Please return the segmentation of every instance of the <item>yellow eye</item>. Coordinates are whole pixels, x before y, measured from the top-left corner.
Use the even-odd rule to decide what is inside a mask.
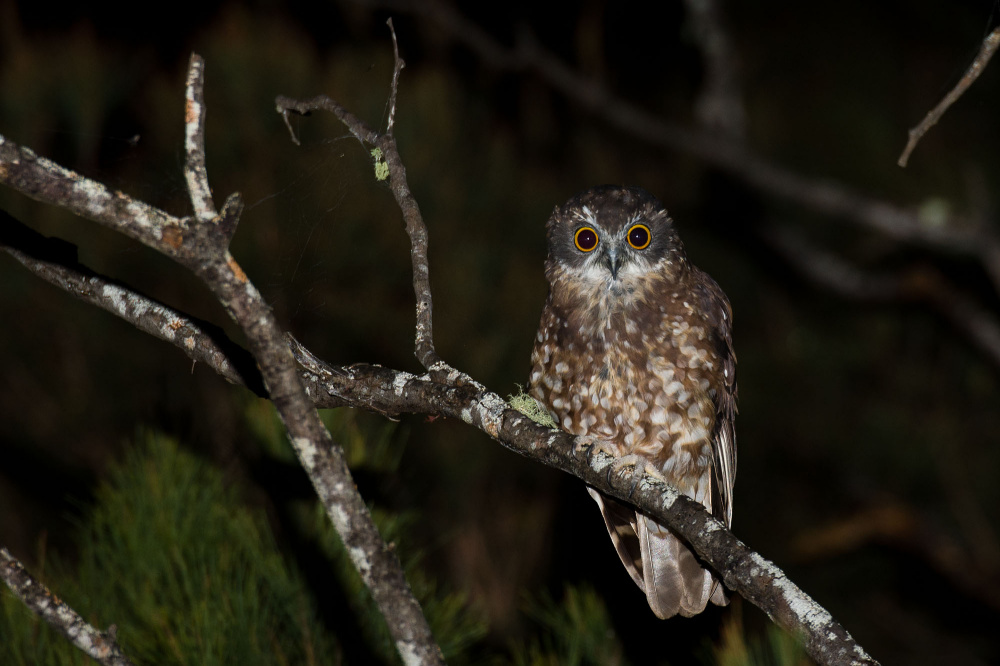
[[[576,247],[583,252],[589,252],[595,249],[598,243],[598,234],[592,227],[582,227],[575,233],[574,240]]]
[[[647,226],[640,224],[636,224],[629,229],[627,237],[628,242],[634,249],[641,250],[646,248],[651,243],[651,236],[650,231]]]

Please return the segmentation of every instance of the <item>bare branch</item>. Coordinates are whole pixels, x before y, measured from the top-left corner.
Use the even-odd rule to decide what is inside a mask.
[[[401,71],[405,66],[405,62],[400,58],[399,53],[397,37],[391,17],[387,20],[387,24],[390,30],[393,44],[394,66],[389,103],[389,112],[386,133],[392,136],[395,119],[399,77]]]
[[[393,133],[399,77],[404,64],[399,55],[395,32],[390,19],[388,23],[394,44],[394,67],[390,93],[390,110],[387,131],[380,135],[370,128],[366,123],[344,109],[340,104],[326,96],[319,96],[310,100],[298,101],[285,96],[276,97],[276,106],[290,128],[287,117],[290,110],[303,115],[319,108],[334,113],[358,139],[379,149],[388,167],[390,188],[403,215],[411,245],[411,260],[413,271],[413,284],[416,300],[415,355],[424,368],[452,378],[448,381],[473,381],[465,375],[448,366],[435,351],[433,339],[433,301],[430,287],[428,253],[428,233],[418,205],[408,186],[405,167],[399,153]]]
[[[372,137],[385,154],[392,178],[391,186],[406,220],[413,247],[415,288],[419,304],[422,289],[426,289],[426,328],[421,333],[421,311],[418,304],[418,351],[424,334],[423,363],[432,373],[421,377],[376,366],[355,366],[328,370],[313,356],[300,380],[273,316],[226,248],[240,208],[238,198],[231,198],[221,215],[207,223],[175,219],[49,163],[39,166],[41,159],[0,136],[0,179],[45,202],[81,209],[87,217],[132,233],[153,247],[167,246],[173,257],[202,277],[244,330],[272,398],[289,431],[290,439],[361,573],[387,619],[399,652],[407,663],[440,663],[440,653],[420,630],[426,626],[391,553],[363,521],[368,517],[338,451],[306,402],[303,383],[317,404],[324,406],[357,406],[389,414],[412,412],[439,414],[459,419],[479,429],[512,450],[576,476],[605,493],[632,504],[678,532],[707,563],[719,572],[726,584],[769,614],[780,626],[804,636],[808,651],[823,664],[876,664],[832,617],[798,588],[776,566],[748,548],[695,501],[677,492],[650,469],[634,469],[631,474],[611,475],[611,458],[597,451],[594,440],[544,428],[512,409],[497,395],[461,381],[465,377],[437,359],[430,341],[430,294],[426,268],[426,229],[405,180],[405,172],[391,135],[375,136],[369,128],[326,97],[315,107],[278,98],[279,112],[331,108],[358,138]],[[108,201],[115,202],[124,221],[113,218]],[[415,608],[419,622],[407,615]],[[424,272],[417,270],[421,252]],[[434,380],[443,374],[447,384]]]
[[[385,618],[398,651],[406,663],[442,664],[442,657],[419,606],[408,585],[398,559],[380,537],[345,463],[341,449],[334,444],[302,387],[297,368],[271,310],[229,252],[228,245],[242,207],[238,194],[230,197],[219,216],[203,221],[175,217],[67,170],[0,136],[0,181],[42,202],[65,208],[117,230],[173,258],[203,279],[245,333],[271,398],[288,431],[289,439],[356,567]],[[188,170],[197,173],[196,162],[204,163],[203,147],[195,141],[190,154],[195,157]],[[197,114],[185,116],[189,137],[198,135],[191,125],[198,122]],[[194,66],[188,80],[200,85],[199,69]]]
[[[0,248],[37,276],[84,301],[120,317],[137,328],[157,338],[174,344],[194,361],[204,363],[231,383],[245,385],[263,398],[267,394],[252,356],[244,349],[227,338],[221,327],[180,312],[121,283],[91,271],[76,260],[76,247],[59,239],[45,238],[0,210]]]
[[[193,207],[197,218],[203,221],[212,220],[216,215],[207,176],[204,142],[204,118],[205,112],[203,88],[204,62],[199,55],[193,53],[190,59],[186,88],[185,125],[185,176]]]
[[[121,650],[116,641],[116,628],[113,624],[106,632],[101,632],[89,624],[73,609],[55,595],[29,573],[17,559],[13,557],[6,547],[0,547],[0,576],[11,591],[33,612],[62,634],[78,648],[92,658],[107,666],[131,666],[132,662]]]
[[[887,302],[900,301],[922,303],[928,305],[964,334],[995,366],[1000,367],[1000,324],[991,312],[954,287],[941,275],[929,266],[913,268],[898,275],[875,275],[865,272],[837,257],[813,246],[800,235],[787,230],[765,232],[765,237],[792,265],[819,285],[847,298],[869,301]]]
[[[971,85],[979,76],[985,68],[1000,44],[1000,27],[997,27],[984,39],[979,52],[962,78],[956,85],[924,118],[918,125],[909,130],[909,136],[908,141],[897,163],[901,167],[906,167],[911,154],[927,131],[937,123],[948,109]]]
[[[981,559],[908,506],[891,500],[874,505],[866,506],[850,515],[803,532],[794,539],[791,546],[796,555],[804,561],[815,561],[858,550],[870,542],[885,544],[905,550],[921,558],[966,594],[995,609],[1000,609],[1000,567],[994,551],[987,560]]]

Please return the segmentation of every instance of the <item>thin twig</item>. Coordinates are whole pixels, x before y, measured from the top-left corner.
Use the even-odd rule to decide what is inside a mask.
[[[405,63],[399,55],[397,36],[393,24],[391,17],[386,21],[392,36],[394,60],[394,68],[390,91],[389,106],[389,112],[387,124],[386,134],[392,135],[395,119],[399,77],[401,70],[405,67]]]
[[[1000,44],[1000,27],[997,27],[984,39],[979,52],[966,72],[957,84],[924,118],[918,125],[909,130],[908,141],[897,163],[901,167],[906,167],[911,154],[926,132],[937,123],[948,109],[971,85],[980,75],[997,49]]]
[[[45,238],[0,210],[0,247],[31,272],[57,287],[90,304],[116,315],[141,330],[157,338],[174,344],[194,361],[206,364],[232,384],[243,384],[264,398],[267,394],[252,356],[244,349],[227,338],[222,328],[210,323],[180,312],[117,281],[92,271],[77,261],[76,247],[59,239]]]
[[[204,118],[205,112],[203,86],[204,70],[204,60],[197,54],[192,54],[189,63],[189,71],[186,83],[185,130],[185,151],[186,155],[184,171],[191,200],[197,218],[203,221],[212,220],[216,215],[207,176],[204,143]]]
[[[33,612],[62,634],[78,648],[89,656],[105,666],[132,666],[132,663],[117,644],[116,628],[113,624],[106,632],[101,632],[88,623],[72,608],[55,595],[43,584],[34,578],[14,556],[4,547],[0,547],[0,576],[11,591]]]
[[[390,112],[387,132],[380,135],[362,120],[344,109],[340,104],[324,95],[301,101],[284,96],[277,96],[276,106],[291,131],[288,115],[289,111],[304,114],[319,109],[330,111],[336,115],[352,134],[364,143],[378,147],[389,170],[389,186],[403,215],[411,246],[411,260],[413,272],[413,286],[416,300],[415,355],[424,368],[451,377],[454,382],[468,377],[448,366],[435,351],[433,337],[433,303],[429,275],[428,247],[429,235],[419,207],[408,186],[405,167],[400,156],[392,128],[394,123],[399,76],[404,64],[399,56],[396,36],[390,19],[388,23],[394,43],[394,68],[390,91]]]

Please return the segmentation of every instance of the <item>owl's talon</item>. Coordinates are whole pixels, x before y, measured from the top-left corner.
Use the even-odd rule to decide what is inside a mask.
[[[615,458],[609,466],[608,477],[608,483],[612,486],[612,475],[617,476],[623,479],[627,476],[632,478],[632,487],[631,493],[637,483],[637,476],[636,471],[639,466],[645,467],[647,463],[642,457],[635,454],[628,455]]]
[[[577,438],[577,444],[575,448],[576,453],[586,452],[587,462],[589,466],[593,466],[594,456],[601,454],[613,459],[618,459],[621,452],[614,444],[606,440],[590,436],[581,436]]]

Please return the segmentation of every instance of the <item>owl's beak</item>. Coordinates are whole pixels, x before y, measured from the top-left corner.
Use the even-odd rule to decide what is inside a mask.
[[[609,245],[605,251],[604,258],[604,263],[612,275],[613,279],[617,279],[617,275],[622,263],[622,257],[619,253],[618,247],[614,245]]]

